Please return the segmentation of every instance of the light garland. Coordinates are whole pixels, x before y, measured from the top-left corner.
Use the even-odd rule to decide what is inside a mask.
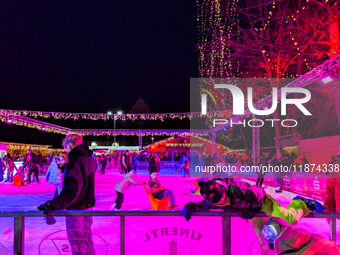
[[[180,119],[178,120],[186,119],[190,120],[194,118],[212,117],[215,116],[216,112],[208,112],[207,115],[202,115],[201,112],[170,113],[159,113],[137,114],[117,114],[95,113],[78,113],[56,112],[33,111],[21,110],[10,110],[0,109],[0,114],[9,117],[16,117],[20,116],[37,118],[39,117],[43,118],[47,118],[64,119],[64,120],[71,119],[75,121],[83,119],[92,120],[105,120],[103,121],[112,120],[117,120],[124,121],[131,120],[129,121],[144,120],[158,120],[163,121],[167,119]],[[223,111],[217,112],[218,113],[221,118],[223,115]]]
[[[43,146],[25,145],[8,145],[8,150],[13,150],[28,151],[26,150],[31,149],[33,151],[37,151],[49,153],[60,152],[67,152],[67,150],[63,149],[58,149],[48,148],[47,146]]]
[[[203,147],[204,144],[202,143],[198,143],[186,144],[170,143],[165,145],[167,146],[165,147]]]

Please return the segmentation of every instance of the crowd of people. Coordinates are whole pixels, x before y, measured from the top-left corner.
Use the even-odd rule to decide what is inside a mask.
[[[196,186],[192,193],[197,193],[202,196],[203,200],[197,203],[188,202],[181,211],[182,216],[189,222],[192,212],[205,210],[220,209],[225,211],[236,210],[242,212],[242,218],[249,219],[259,239],[263,255],[269,249],[288,251],[285,247],[289,245],[298,251],[311,251],[326,250],[330,252],[324,254],[340,254],[340,248],[336,244],[302,229],[292,227],[311,211],[318,212],[337,212],[340,199],[339,191],[340,184],[338,176],[331,175],[327,183],[327,192],[325,200],[325,207],[319,202],[299,196],[295,197],[287,207],[280,205],[273,196],[268,195],[262,185],[264,176],[259,176],[256,185],[252,185],[247,182],[235,180],[231,177],[227,178],[217,178],[205,172],[202,177],[196,181]],[[95,204],[95,195],[94,186],[96,172],[104,176],[107,163],[113,159],[106,155],[95,155],[83,141],[81,136],[73,134],[66,137],[63,141],[63,146],[68,152],[54,155],[46,173],[46,182],[55,185],[54,198],[38,206],[38,209],[46,213],[46,224],[52,224],[56,222],[55,218],[47,214],[55,210],[91,210]],[[132,185],[147,185],[154,199],[161,201],[168,198],[170,205],[169,210],[177,209],[175,194],[173,190],[164,187],[160,182],[161,161],[159,153],[151,152],[146,159],[148,163],[149,179],[147,183],[138,181],[137,174],[138,157],[128,151],[124,151],[118,158],[118,171],[124,175],[123,179],[115,185],[116,199],[111,209],[118,210],[122,208],[125,194]],[[203,165],[216,164],[251,164],[249,153],[229,155],[231,154],[220,155],[216,153],[207,156],[193,152],[190,156],[183,153],[179,159],[180,163],[176,171],[182,171],[185,177],[190,175],[190,162]],[[66,217],[66,227],[70,245],[80,247],[86,239],[88,254],[95,254],[91,233],[93,217]],[[31,183],[31,176],[34,175],[36,182],[39,183],[38,168],[39,157],[30,150],[25,157],[23,166],[17,169],[11,157],[7,154],[1,169],[7,168],[9,181],[13,179],[13,173],[15,169],[21,180],[27,175],[28,183]],[[276,166],[285,165],[292,165],[297,168],[308,163],[303,154],[298,156],[278,153],[273,155],[262,153],[260,164]],[[276,192],[282,192],[282,177],[279,172],[273,172],[276,184]],[[297,246],[295,240],[299,239],[303,235],[310,238]],[[254,217],[257,213],[264,212],[269,219]],[[340,162],[340,154],[332,159],[333,163]],[[321,240],[320,246],[313,245]]]

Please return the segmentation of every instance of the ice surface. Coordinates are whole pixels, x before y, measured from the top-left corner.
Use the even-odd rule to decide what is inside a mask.
[[[222,225],[220,217],[193,217],[189,223],[183,217],[126,217],[126,232],[125,236],[126,244],[126,255],[160,254],[181,254],[185,255],[192,254],[222,254]],[[67,249],[61,250],[69,244],[65,235],[65,224],[64,217],[56,217],[57,223],[51,226],[46,225],[45,217],[25,217],[25,254],[31,255],[38,254],[71,254]],[[55,186],[46,183],[42,175],[40,184],[34,183],[25,187],[13,187],[8,183],[0,183],[0,211],[35,211],[37,206],[53,198]],[[108,254],[116,255],[120,254],[120,217],[94,217],[92,232],[97,235],[94,239],[97,255],[105,254],[107,244]],[[252,229],[251,224],[240,218],[232,218],[232,254],[251,254],[260,254],[258,241],[255,241],[256,235]],[[162,169],[160,180],[163,186],[174,191],[177,203],[181,209],[189,201],[199,201],[203,199],[198,195],[191,195],[189,190],[194,187],[194,178],[184,178],[181,173],[176,173],[170,169]],[[114,188],[117,182],[123,179],[123,175],[112,169],[104,175],[96,175],[96,205],[94,210],[109,210],[114,202],[116,195]],[[125,194],[122,210],[151,209],[151,206],[143,186],[132,186]],[[0,250],[0,255],[13,254],[13,243],[14,219],[10,217],[0,217]],[[296,226],[304,228],[328,238],[329,234],[329,228],[325,219],[304,219]],[[269,187],[265,190],[283,205],[287,205],[295,195],[285,191],[281,194],[276,194],[273,188]],[[148,181],[148,172],[144,170],[137,171],[139,181]],[[176,246],[176,252],[170,253],[169,246]],[[340,240],[340,229],[337,233],[337,240]],[[1,253],[1,246],[5,251]]]

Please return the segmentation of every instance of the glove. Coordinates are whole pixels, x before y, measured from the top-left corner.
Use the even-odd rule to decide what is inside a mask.
[[[48,202],[47,202],[44,204],[42,204],[37,207],[40,211],[44,211],[44,215],[45,214],[52,212],[51,204],[49,200]]]
[[[181,211],[181,215],[188,221],[191,219],[192,211],[192,210],[186,207],[184,207]]]
[[[248,209],[242,212],[241,217],[245,219],[250,219],[254,218],[254,217],[258,212],[259,214],[259,210],[258,210],[255,208],[248,208]]]

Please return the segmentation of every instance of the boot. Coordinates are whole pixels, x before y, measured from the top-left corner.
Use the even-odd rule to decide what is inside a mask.
[[[174,210],[179,207],[177,206],[179,205],[177,205],[173,203],[172,205],[171,203],[170,210]]]
[[[323,212],[325,208],[323,205],[315,200],[314,200],[299,196],[297,196],[292,200],[301,200],[306,204],[310,211],[319,212]]]

